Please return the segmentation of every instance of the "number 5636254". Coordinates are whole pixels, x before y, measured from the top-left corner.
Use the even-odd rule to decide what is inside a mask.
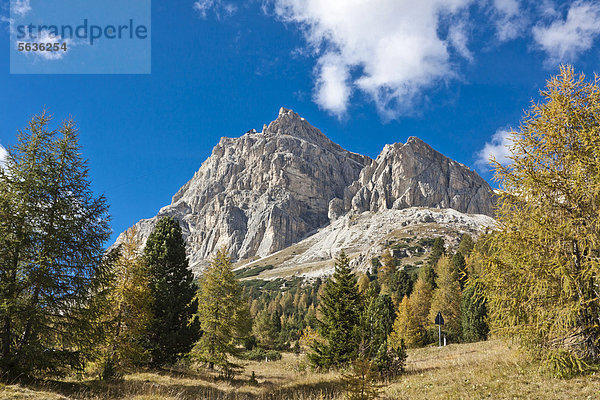
[[[26,42],[18,42],[18,51],[23,52],[23,51],[27,52],[36,51],[36,52],[43,51],[57,52],[58,51],[67,51],[67,42],[59,43],[42,43],[32,42],[34,43]]]

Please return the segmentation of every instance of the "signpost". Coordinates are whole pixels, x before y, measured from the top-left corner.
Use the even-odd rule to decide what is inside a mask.
[[[435,324],[439,325],[438,326],[439,342],[439,347],[443,346],[442,345],[441,340],[441,326],[444,325],[444,320],[442,316],[441,312],[438,312],[435,318]]]

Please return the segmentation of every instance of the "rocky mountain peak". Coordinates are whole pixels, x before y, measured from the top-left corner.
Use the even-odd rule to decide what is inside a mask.
[[[180,222],[186,240],[190,265],[198,273],[220,247],[226,246],[234,260],[249,260],[267,256],[301,241],[345,214],[402,209],[417,206],[436,208],[451,208],[466,213],[492,214],[493,196],[488,184],[474,172],[442,155],[418,138],[412,137],[405,143],[387,144],[376,160],[345,150],[292,110],[281,108],[277,118],[258,132],[253,129],[238,137],[222,137],[210,156],[188,182],[173,196],[171,204],[162,208],[155,217],[136,223],[143,244],[160,217],[172,216]]]
[[[464,165],[448,158],[435,150],[419,138],[412,136],[406,142],[387,145],[372,164],[364,168],[358,180],[347,191],[345,201],[346,208],[355,212],[374,211],[389,209],[401,209],[412,207],[451,208],[461,212],[492,216],[495,202],[495,197],[489,184],[475,172]]]
[[[263,130],[262,134],[266,136],[277,136],[286,135],[301,139],[330,151],[339,152],[344,150],[338,145],[334,143],[318,129],[313,126],[300,115],[289,109],[282,107],[279,111],[278,117],[273,121]]]
[[[343,198],[345,189],[358,178],[361,170],[371,160],[367,157],[346,151],[293,111],[282,108],[277,118],[261,133],[251,130],[239,137],[223,137],[214,148],[211,155],[194,175],[173,197],[171,204],[161,209],[156,217],[138,222],[138,230],[144,242],[160,216],[170,215],[179,220],[187,242],[191,265],[200,269],[220,247],[227,246],[233,259],[244,259],[271,254],[295,243],[329,222],[328,203],[335,198]]]

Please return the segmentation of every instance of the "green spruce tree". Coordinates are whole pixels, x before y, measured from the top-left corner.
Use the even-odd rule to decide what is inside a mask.
[[[466,233],[461,236],[461,240],[458,247],[457,252],[461,253],[463,256],[465,258],[469,257],[474,248],[474,242],[472,238],[469,234]]]
[[[197,290],[192,273],[189,269],[185,249],[185,244],[179,223],[173,217],[163,217],[158,222],[154,230],[148,238],[144,251],[144,259],[150,275],[150,291],[152,299],[152,319],[150,323],[146,340],[151,356],[151,364],[155,366],[161,366],[173,363],[190,351],[200,334],[199,320],[194,316],[197,310],[197,302],[194,298]]]
[[[360,355],[364,358],[374,358],[383,344],[387,349],[387,340],[393,326],[396,315],[394,305],[389,295],[382,294],[378,295],[371,287],[364,297],[364,308],[362,318],[362,335],[360,349],[363,354]]]
[[[466,262],[464,257],[462,253],[457,251],[452,257],[453,271],[454,279],[460,283],[461,289],[463,289],[467,283],[468,277],[466,266]]]
[[[433,243],[433,245],[429,256],[427,262],[429,266],[434,267],[439,259],[445,254],[445,243],[443,237],[436,237]]]
[[[462,294],[461,309],[461,314],[462,336],[464,342],[473,342],[486,340],[489,332],[489,329],[486,321],[487,313],[485,298],[478,293],[475,286],[468,286]]]
[[[326,285],[319,306],[321,316],[319,320],[319,332],[324,341],[315,343],[309,357],[312,364],[319,368],[327,368],[345,365],[357,358],[358,354],[360,326],[361,300],[358,290],[356,279],[349,266],[349,261],[343,250],[335,261],[335,272]]]
[[[394,273],[392,280],[391,289],[392,298],[395,304],[399,304],[402,299],[406,296],[410,296],[412,292],[413,287],[414,283],[410,276],[405,269],[400,269]]]

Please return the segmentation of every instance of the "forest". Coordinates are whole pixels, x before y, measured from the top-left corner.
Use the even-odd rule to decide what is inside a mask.
[[[493,358],[498,375],[512,348],[519,349],[518,367],[531,381],[556,387],[557,398],[567,398],[569,382],[585,396],[597,394],[600,359],[600,77],[590,80],[567,65],[541,91],[543,102],[533,103],[512,135],[511,163],[504,166],[492,159],[498,184],[497,229],[475,238],[463,233],[457,246],[448,245],[443,236],[409,236],[389,242],[366,271],[355,271],[343,250],[336,255],[331,277],[257,280],[259,273],[275,268],[270,264],[236,269],[226,247],[219,250],[199,277],[189,270],[185,241],[179,221],[171,217],[162,217],[142,247],[135,228],[130,228],[120,244],[106,248],[111,232],[107,199],[93,192],[87,164],[79,144],[77,124],[68,118],[57,125],[47,110],[35,116],[21,132],[0,170],[0,395],[9,398],[64,396],[76,398],[329,398],[336,399],[415,398],[409,386],[430,385],[414,380],[419,360],[459,354],[477,365],[468,351]],[[187,382],[177,389],[152,392],[143,381],[166,387],[160,376]],[[294,387],[270,377],[291,365],[299,381]],[[407,251],[427,256],[419,265],[403,263]],[[473,397],[480,395],[485,382],[473,382]],[[429,365],[432,377],[444,367]],[[444,325],[434,323],[439,312]],[[459,389],[450,396],[462,397]]]

